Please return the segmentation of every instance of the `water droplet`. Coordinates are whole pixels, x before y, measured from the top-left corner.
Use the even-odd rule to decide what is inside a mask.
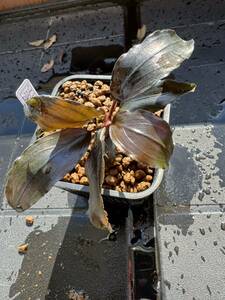
[[[201,256],[202,261],[205,262],[206,261],[204,257],[205,256]]]
[[[225,222],[221,223],[221,229],[225,231],[225,223],[223,223]]]
[[[203,188],[203,192],[208,195],[211,193],[210,189],[209,188],[205,188],[204,190]]]
[[[179,252],[179,247],[177,246],[175,246],[174,250],[177,256],[178,256]]]
[[[205,176],[206,181],[207,180],[211,178],[211,174],[209,173],[208,172]]]
[[[194,129],[190,130],[193,132],[191,133],[195,133],[196,130]]]
[[[198,195],[198,199],[201,201],[202,201],[205,195],[203,191],[200,191]]]
[[[219,244],[217,243],[219,242],[215,241],[213,242],[214,246],[217,246]]]
[[[204,235],[205,235],[205,231],[204,228],[201,228],[199,229],[201,234]]]

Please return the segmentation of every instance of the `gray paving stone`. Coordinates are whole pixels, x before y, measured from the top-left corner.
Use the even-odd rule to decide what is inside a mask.
[[[29,78],[35,87],[38,85],[41,72],[40,71],[40,64],[41,50],[34,50],[36,51],[31,51],[19,53],[7,54],[0,55],[0,70],[1,74],[0,81],[0,89],[8,88],[10,89],[9,96],[15,95],[15,91],[20,84],[25,78]]]
[[[197,205],[200,210],[202,205],[220,205],[225,204],[225,192],[223,180],[224,158],[223,144],[221,144],[221,139],[224,139],[224,125],[217,126],[210,125],[206,126],[203,126],[187,128],[177,128],[174,132],[174,138],[176,145],[168,170],[166,170],[164,178],[160,187],[154,195],[158,205],[166,207],[170,207],[173,211],[183,207]]]
[[[83,10],[78,11],[75,13],[60,14],[60,16],[54,16],[51,20],[51,25],[49,33],[49,37],[53,34],[57,34],[58,39],[55,45],[60,44],[68,43],[72,44],[75,43],[79,44],[81,42],[86,40],[89,41],[99,39],[99,38],[108,40],[112,37],[118,35],[124,35],[124,29],[123,10],[120,6],[106,7],[99,5],[97,6],[90,6]]]
[[[23,122],[24,118],[24,114],[22,106],[17,99],[13,98],[9,98],[2,101],[0,101],[0,136],[9,135],[18,135],[20,129],[21,129]]]
[[[34,17],[27,19],[16,19],[10,22],[2,23],[0,25],[0,38],[1,42],[0,49],[0,54],[10,52],[20,52],[24,50],[31,51],[36,49],[33,46],[29,45],[29,42],[46,38],[49,25],[50,21],[50,17],[45,16],[41,18]]]
[[[224,99],[224,85],[225,64],[211,65],[204,66],[200,67],[188,67],[185,63],[181,68],[174,72],[176,80],[181,81],[187,81],[196,83],[197,87],[194,93],[191,93],[182,97],[172,104],[171,111],[171,119],[170,123],[174,126],[188,125],[195,124],[214,123],[222,109],[220,102]]]
[[[174,214],[170,213],[165,213],[164,209],[162,213],[157,209],[156,220],[157,225],[158,259],[158,263],[161,281],[161,297],[164,299],[196,299],[201,300],[209,299],[222,300],[225,292],[224,281],[224,272],[225,262],[224,257],[225,253],[224,232],[221,228],[221,224],[224,224],[225,218],[225,214],[216,211],[202,214],[194,213],[189,214],[176,212]]]
[[[224,20],[225,18],[225,5],[224,1],[220,1],[218,0],[214,1],[194,0],[196,1],[182,0],[179,1],[173,0],[168,1],[164,0],[161,1],[154,0],[150,1],[141,1],[141,14],[142,22],[147,25],[150,30],[153,30],[153,28],[164,26],[165,27],[171,27],[208,22],[216,21],[221,19]]]
[[[1,257],[5,257],[1,265],[1,275],[0,295],[7,295],[6,299],[32,299],[67,299],[67,294],[71,289],[75,289],[76,291],[85,290],[93,300],[118,299],[126,299],[127,295],[127,244],[125,230],[118,237],[118,241],[114,243],[110,242],[98,243],[107,234],[92,227],[84,214],[77,214],[72,216],[62,215],[48,215],[44,216],[40,215],[33,215],[34,219],[34,224],[31,228],[26,226],[24,216],[8,216],[0,217],[1,230],[0,234],[1,244]],[[24,255],[18,255],[17,246],[23,243],[28,243],[28,252]],[[109,269],[111,281],[105,280],[109,275]]]

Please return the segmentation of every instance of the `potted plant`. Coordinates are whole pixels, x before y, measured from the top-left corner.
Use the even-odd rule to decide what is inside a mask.
[[[23,103],[25,114],[33,120],[46,133],[26,149],[14,162],[7,175],[7,180],[5,190],[6,197],[10,205],[18,211],[26,210],[35,203],[61,179],[74,167],[81,159],[83,165],[81,171],[87,175],[86,185],[89,181],[89,205],[88,214],[93,226],[113,232],[104,209],[102,194],[102,185],[105,177],[105,169],[110,170],[115,167],[115,158],[119,153],[122,160],[128,154],[128,166],[133,160],[136,164],[142,164],[146,168],[159,168],[161,171],[155,173],[152,185],[148,184],[145,191],[132,190],[128,191],[110,190],[109,194],[114,196],[129,195],[131,199],[147,197],[159,184],[162,176],[162,170],[167,167],[173,149],[172,132],[167,122],[169,110],[167,105],[173,101],[179,96],[195,90],[195,84],[178,82],[170,79],[167,76],[192,54],[194,47],[194,40],[184,41],[172,29],[156,31],[146,37],[142,43],[134,46],[117,60],[113,69],[110,87],[106,84],[110,77],[98,77],[86,76],[82,82],[83,76],[66,78],[64,82],[60,82],[54,90],[52,96],[36,96]],[[138,168],[120,176],[131,185],[143,175]],[[108,105],[101,105],[100,97],[108,93]],[[70,190],[76,189],[68,183],[61,182],[57,185]],[[154,114],[164,108],[164,119]],[[94,100],[90,101],[91,96]]]

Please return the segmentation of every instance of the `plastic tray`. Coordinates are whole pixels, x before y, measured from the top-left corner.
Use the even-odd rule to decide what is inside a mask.
[[[114,190],[108,189],[102,189],[102,195],[107,197],[118,198],[126,200],[131,200],[132,204],[138,203],[142,200],[150,196],[159,186],[162,180],[164,171],[163,169],[155,169],[152,185],[144,191],[136,193],[123,192],[119,192]],[[111,79],[111,75],[73,75],[66,77],[57,83],[52,92],[53,97],[54,96],[58,95],[59,90],[63,83],[69,80],[71,81],[78,80],[86,80],[90,82],[93,82],[97,80],[101,80],[109,83]],[[89,193],[89,187],[83,185],[65,182],[63,181],[57,181],[56,186],[62,189],[66,190],[70,192],[84,195]],[[163,117],[165,121],[169,122],[170,114],[170,105],[167,105],[164,110]]]

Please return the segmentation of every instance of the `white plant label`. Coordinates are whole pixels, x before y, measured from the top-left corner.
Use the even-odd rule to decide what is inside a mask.
[[[37,92],[32,84],[29,79],[25,79],[16,91],[16,96],[21,103],[26,106],[26,101],[31,98],[35,96],[38,96],[38,94]]]

